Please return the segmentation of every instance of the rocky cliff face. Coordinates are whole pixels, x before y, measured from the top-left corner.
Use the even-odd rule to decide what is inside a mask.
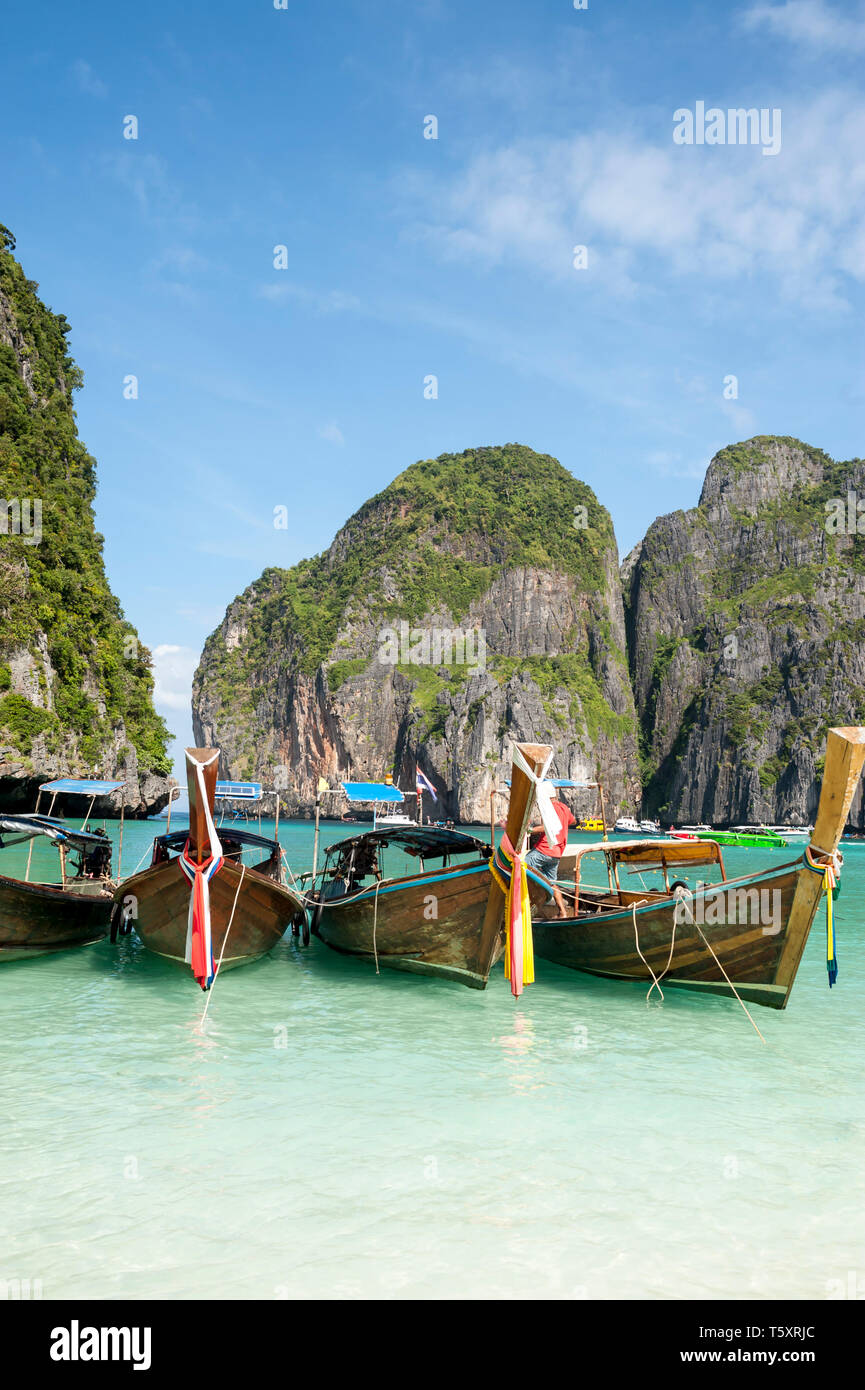
[[[207,642],[192,690],[196,741],[221,747],[224,776],[256,778],[280,789],[291,813],[310,813],[319,775],[336,785],[338,779],[379,780],[392,771],[403,789],[413,788],[416,760],[439,791],[438,813],[470,822],[488,819],[490,786],[505,783],[512,739],[549,742],[557,748],[555,776],[591,779],[600,772],[611,806],[631,804],[640,796],[635,713],[628,675],[617,553],[609,516],[590,491],[553,460],[516,444],[417,462],[349,520],[324,555],[289,570],[269,570],[230,606],[222,624]],[[579,809],[592,810],[591,797]]]
[[[698,507],[659,518],[623,566],[631,673],[641,728],[646,810],[676,822],[726,823],[812,821],[816,808],[826,729],[834,724],[865,723],[865,535],[865,461],[836,463],[819,450],[788,438],[762,437],[722,450],[709,466]],[[862,825],[861,793],[854,804],[853,821]]]
[[[8,809],[32,809],[40,782],[59,776],[94,776],[126,782],[125,801],[130,814],[148,814],[166,804],[169,789],[166,729],[153,709],[150,658],[108,587],[91,505],[95,490],[95,464],[78,439],[71,393],[82,381],[66,347],[67,322],[44,306],[11,253],[15,243],[5,228],[0,228],[0,805]],[[109,815],[120,806],[120,794],[99,804],[96,811]]]

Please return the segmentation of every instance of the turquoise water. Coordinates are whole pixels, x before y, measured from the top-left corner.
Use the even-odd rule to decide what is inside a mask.
[[[824,1298],[865,1268],[863,1029],[865,847],[849,848],[838,909],[840,977],[836,989],[827,989],[822,907],[786,1012],[751,1009],[768,1043],[763,1046],[737,1003],[668,990],[664,1002],[646,1004],[644,987],[594,980],[539,961],[537,982],[515,1002],[498,967],[485,993],[339,958],[317,940],[305,951],[288,936],[268,958],[218,979],[202,1029],[205,998],[187,974],[142,950],[135,939],[0,968],[3,1063],[0,1073],[0,1278],[40,1281],[44,1297],[351,1297]],[[311,864],[312,827],[291,822],[279,834],[296,871]],[[787,860],[784,851],[730,850],[724,854],[730,875]],[[131,873],[154,833],[154,823],[126,823],[123,870]],[[340,839],[353,827],[327,826],[325,841]]]

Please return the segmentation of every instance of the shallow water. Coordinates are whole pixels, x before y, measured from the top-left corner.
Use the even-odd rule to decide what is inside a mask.
[[[840,972],[837,987],[828,990],[822,906],[786,1012],[751,1008],[768,1043],[761,1043],[738,1004],[669,989],[663,1002],[646,1003],[646,987],[596,980],[539,961],[537,982],[515,1002],[498,967],[485,993],[340,958],[317,940],[305,951],[289,935],[268,958],[218,979],[203,1030],[204,997],[187,973],[142,950],[136,938],[0,968],[3,1064],[0,1068],[0,1280],[38,1280],[44,1297],[352,1297],[825,1298],[864,1271],[863,1028],[865,846],[850,846],[837,908]],[[309,823],[289,823],[279,831],[293,869],[309,867],[313,834]],[[796,852],[731,850],[724,853],[730,875],[793,859]],[[123,871],[131,873],[158,825],[126,823]],[[353,828],[330,825],[323,838],[333,842]]]

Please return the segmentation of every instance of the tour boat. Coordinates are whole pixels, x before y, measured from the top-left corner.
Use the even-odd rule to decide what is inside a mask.
[[[615,832],[633,834],[639,834],[641,829],[640,823],[632,818],[622,817],[616,820],[614,827]]]
[[[213,819],[219,749],[186,749],[186,765],[189,796],[189,828],[156,837],[150,867],[123,882],[116,891],[112,938],[129,930],[132,923],[146,948],[171,960],[189,965],[202,989],[209,988],[217,973],[259,959],[279,941],[290,923],[300,923],[305,917],[303,897],[284,883],[279,841],[228,826],[216,829]],[[242,862],[246,851],[257,859],[252,865]]]
[[[324,866],[312,890],[311,931],[335,951],[371,962],[380,967],[445,978],[482,990],[504,947],[504,897],[490,870],[493,847],[461,832],[430,826],[383,828],[380,820],[376,829],[327,847]],[[530,823],[533,783],[514,757],[506,832],[512,845],[520,847]],[[517,745],[519,756],[537,776],[553,753],[548,746]],[[418,861],[418,871],[406,873],[403,860],[397,873],[389,875],[384,853],[406,855]],[[527,869],[531,901],[545,901],[551,890],[545,879]],[[500,878],[509,873],[497,850],[494,859]]]
[[[0,815],[0,851],[27,845],[28,851],[24,877],[3,874],[0,858],[0,961],[27,959],[91,944],[108,935],[114,886],[111,876],[112,844],[105,832],[91,833],[84,828],[74,829],[64,819],[38,811],[43,791],[52,794],[48,812],[53,812],[58,795],[89,796],[91,809],[96,798],[120,789],[124,784],[86,779],[64,779],[41,786],[34,813]],[[58,852],[56,881],[48,882],[32,876],[34,846],[49,845]]]
[[[830,890],[841,868],[838,847],[865,759],[865,727],[846,727],[829,730],[820,800],[813,834],[804,854],[786,863],[729,881],[725,878],[721,848],[712,838],[649,840],[571,846],[565,853],[559,873],[559,885],[571,910],[567,920],[551,920],[552,908],[540,908],[533,915],[535,956],[590,974],[724,995],[780,1009],[785,1008],[824,888]],[[582,860],[591,852],[604,856],[607,886],[591,887],[582,882]],[[677,875],[710,863],[719,866],[721,883],[698,883],[692,888]],[[651,872],[663,874],[663,888],[648,887],[644,879]],[[833,933],[827,929],[831,982],[834,959]],[[622,872],[638,881],[632,885],[622,885]]]
[[[707,832],[698,832],[695,838],[705,840],[710,839],[728,847],[769,848],[787,849],[787,841],[782,837],[769,828],[747,830],[740,828],[727,831],[714,830]]]

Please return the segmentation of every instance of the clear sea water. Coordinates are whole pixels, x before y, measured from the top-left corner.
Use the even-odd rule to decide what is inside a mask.
[[[646,1003],[644,986],[599,981],[539,961],[537,982],[515,1002],[499,967],[484,993],[345,960],[315,940],[307,951],[287,936],[269,958],[218,979],[203,1028],[205,998],[188,974],[144,951],[134,939],[0,968],[2,1063],[0,1070],[0,1280],[30,1280],[46,1297],[435,1298],[825,1298],[865,1280],[864,1098],[865,846],[851,845],[837,907],[840,971],[837,987],[828,990],[822,906],[787,1011],[751,1009],[768,1043],[762,1044],[737,1003],[668,990],[664,1002]],[[295,871],[311,865],[312,827],[290,822],[279,833]],[[124,872],[130,873],[160,826],[151,822],[125,825]],[[780,851],[729,850],[728,873],[740,873],[788,858]],[[351,832],[330,824],[325,842]]]

